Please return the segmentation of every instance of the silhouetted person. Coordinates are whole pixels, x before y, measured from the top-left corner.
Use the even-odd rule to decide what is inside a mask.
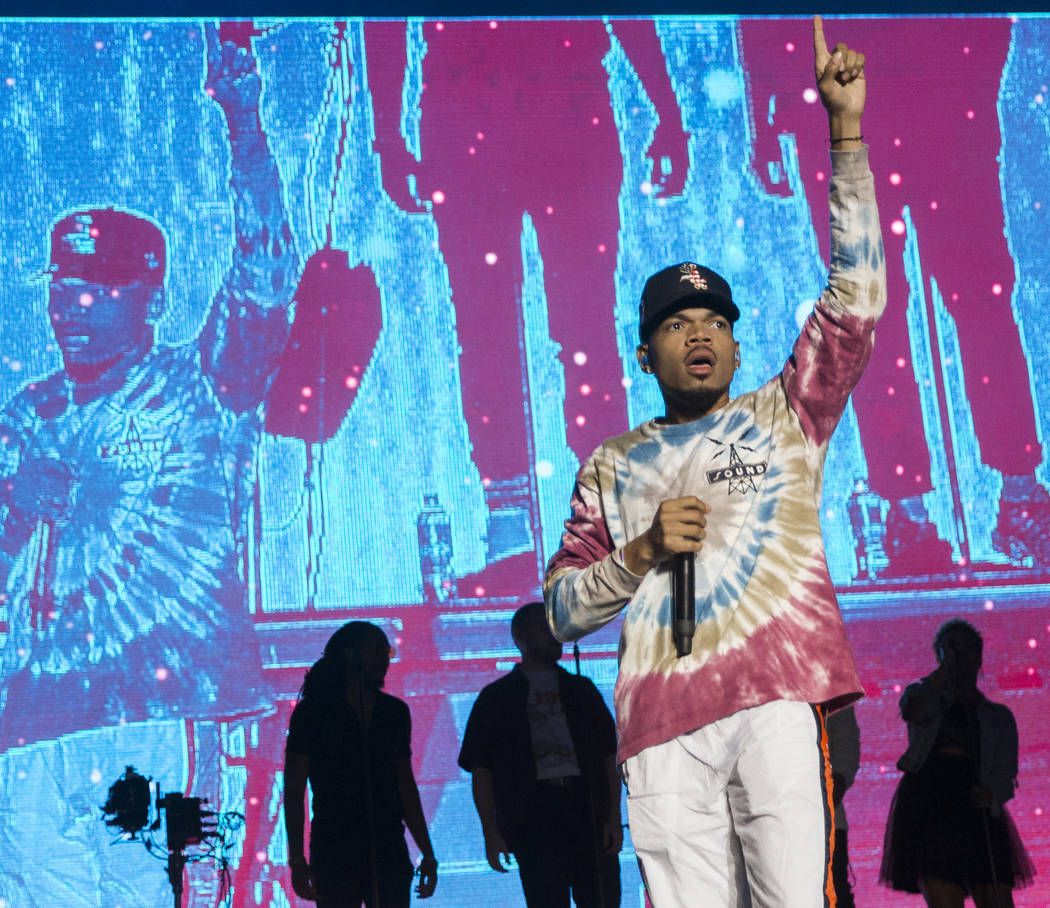
[[[833,776],[833,788],[835,845],[832,863],[832,875],[838,908],[855,908],[850,876],[848,848],[848,824],[843,798],[847,790],[852,786],[859,767],[860,755],[860,732],[853,705],[830,715],[826,722],[829,755]]]
[[[293,888],[299,897],[317,901],[319,908],[359,908],[363,901],[370,908],[403,908],[410,903],[413,868],[403,834],[406,824],[422,854],[417,891],[422,899],[431,896],[437,884],[437,867],[410,759],[411,718],[406,703],[381,691],[390,660],[390,645],[382,630],[369,622],[353,621],[340,628],[327,642],[323,655],[308,672],[289,724],[284,771],[284,810]],[[311,824],[309,863],[304,854],[305,794],[308,779],[312,793],[313,814]]]
[[[988,701],[976,686],[982,663],[983,641],[978,631],[966,621],[953,619],[940,626],[933,643],[939,666],[932,673],[907,687],[900,701],[901,715],[907,725],[909,746],[897,765],[904,773],[895,794],[887,826],[880,881],[894,889],[922,894],[930,908],[961,908],[968,894],[978,908],[1012,908],[1012,889],[1026,885],[1034,872],[1004,804],[1013,797],[1018,769],[1018,736],[1013,714],[1006,706]]]
[[[526,902],[532,908],[568,907],[570,894],[579,908],[612,908],[620,903],[619,852],[622,846],[619,779],[615,768],[615,723],[598,690],[588,678],[568,673],[557,664],[563,649],[548,627],[542,602],[532,602],[520,607],[512,619],[511,634],[523,658],[511,672],[481,690],[468,719],[458,763],[473,775],[473,796],[482,826],[487,861],[495,871],[506,872],[510,854],[516,857]]]

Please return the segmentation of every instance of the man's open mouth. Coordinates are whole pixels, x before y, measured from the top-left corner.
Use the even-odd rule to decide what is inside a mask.
[[[696,351],[692,353],[687,357],[686,364],[688,370],[694,373],[701,374],[706,374],[712,371],[717,359],[713,352],[705,349]]]

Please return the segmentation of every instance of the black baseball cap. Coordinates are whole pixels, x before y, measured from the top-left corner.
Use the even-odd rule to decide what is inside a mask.
[[[740,312],[733,300],[730,286],[720,275],[708,268],[692,262],[684,262],[666,267],[649,277],[645,284],[641,299],[639,317],[639,331],[641,342],[645,343],[655,329],[666,316],[682,309],[693,307],[707,308],[724,316],[733,324],[739,319]]]

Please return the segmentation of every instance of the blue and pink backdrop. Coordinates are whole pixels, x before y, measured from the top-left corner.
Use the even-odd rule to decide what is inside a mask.
[[[125,499],[155,488],[166,450],[164,423],[128,419],[129,400],[112,391],[108,441],[52,431],[23,417],[17,403],[63,366],[47,313],[50,225],[74,207],[119,207],[152,217],[168,241],[167,303],[156,342],[207,360],[211,304],[236,249],[227,124],[205,91],[206,23],[199,21],[5,21],[0,24],[0,403],[5,407],[2,476],[15,479],[33,445],[76,476],[83,503],[63,522],[38,521],[28,542],[4,546],[0,595],[0,906],[148,906],[171,899],[162,864],[138,843],[115,843],[97,808],[125,765],[247,819],[233,852],[233,905],[292,906],[280,809],[283,732],[305,669],[344,620],[378,621],[398,648],[387,687],[412,706],[414,763],[442,870],[434,905],[522,905],[518,881],[487,869],[467,776],[456,766],[459,739],[475,693],[514,663],[508,620],[517,604],[538,597],[544,564],[557,546],[576,467],[603,439],[661,411],[657,388],[634,365],[638,297],[645,275],[671,260],[699,259],[727,276],[741,305],[739,393],[776,374],[827,273],[827,122],[815,93],[808,19],[645,19],[305,21],[227,22],[221,34],[254,52],[262,82],[261,126],[277,168],[300,267],[289,337],[274,368],[241,349],[237,377],[260,392],[246,412],[216,416],[237,458],[237,482],[165,485],[165,526],[138,525]],[[1022,737],[1019,788],[1010,809],[1041,874],[1016,900],[1024,907],[1050,904],[1050,747],[1045,690],[1050,644],[1050,347],[1044,322],[1050,283],[1050,19],[990,16],[825,21],[829,41],[845,40],[869,54],[866,134],[879,197],[889,270],[889,303],[872,358],[828,454],[823,509],[827,553],[867,695],[856,709],[862,733],[862,768],[846,800],[858,902],[902,906],[920,901],[877,888],[883,830],[906,734],[896,708],[902,686],[932,669],[931,635],[945,617],[964,616],[985,634],[984,692],[1014,710]],[[161,633],[160,622],[115,618],[131,593],[128,565],[172,563],[157,595],[192,598],[196,588],[177,560],[207,566],[192,546],[218,505],[231,516],[237,583],[217,600],[237,614],[227,635]],[[85,643],[57,662],[33,662],[34,640],[71,617],[51,579],[57,570],[94,592]],[[581,642],[581,667],[609,697],[616,674],[616,625]],[[117,672],[137,676],[145,711],[102,721],[92,711]],[[217,875],[202,866],[190,873],[186,904],[216,905]],[[622,862],[626,905],[644,904],[628,836]],[[35,697],[48,673],[84,696]],[[216,390],[193,382],[180,391],[194,406]],[[189,671],[208,683],[164,689]],[[120,482],[97,466],[104,447]]]

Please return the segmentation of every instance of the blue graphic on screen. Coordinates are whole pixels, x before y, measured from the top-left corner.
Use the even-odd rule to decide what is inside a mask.
[[[580,464],[567,443],[563,413],[565,394],[565,375],[558,358],[561,346],[551,339],[543,278],[543,262],[539,252],[536,230],[531,218],[526,214],[523,220],[521,245],[524,277],[521,295],[523,342],[536,489],[535,493],[540,522],[543,528],[541,570],[560,546],[561,526],[565,511],[565,489],[570,488]]]
[[[998,504],[1002,488],[1002,474],[982,462],[979,441],[975,434],[972,415],[965,393],[965,377],[955,321],[949,313],[935,278],[931,278],[931,295],[940,347],[941,374],[946,401],[959,501],[968,547],[967,560],[985,563],[1004,562],[1006,557],[994,548],[993,536],[998,516]]]
[[[418,162],[421,158],[420,137],[420,123],[422,115],[421,104],[423,89],[423,77],[422,70],[427,47],[423,34],[422,23],[418,21],[409,21],[406,25],[406,36],[407,58],[402,99],[401,131],[407,149]]]
[[[931,461],[930,472],[933,489],[923,497],[923,504],[940,537],[949,544],[953,561],[961,559],[960,544],[961,528],[958,524],[954,497],[952,493],[950,470],[937,384],[932,379],[936,370],[924,278],[920,259],[918,242],[907,207],[903,212],[904,222],[910,227],[905,254],[905,267],[910,289],[907,311],[914,373],[919,389],[923,420]]]
[[[1036,424],[1043,450],[1043,462],[1039,470],[1039,481],[1050,486],[1046,442],[1050,434],[1050,354],[1042,340],[1044,313],[1042,304],[1050,270],[1050,252],[1046,245],[1048,208],[1039,197],[1040,176],[1050,159],[1050,113],[1045,102],[1039,102],[1046,94],[1045,79],[1047,23],[1040,19],[1020,19],[1012,26],[1009,53],[1003,70],[998,107],[1000,126],[1003,138],[999,167],[1006,235],[1017,276],[1012,305],[1031,375],[1031,394],[1037,417]]]
[[[524,435],[505,444],[528,451],[528,470],[485,475],[477,464],[473,388],[460,369],[465,322],[487,317],[486,303],[453,284],[461,243],[408,172],[409,201],[399,203],[377,148],[378,120],[391,116],[408,159],[427,163],[435,81],[459,75],[434,69],[440,23],[409,19],[399,34],[398,110],[379,112],[367,62],[393,48],[369,46],[365,21],[261,21],[222,28],[199,22],[14,22],[0,24],[0,123],[7,150],[0,180],[0,338],[0,906],[153,906],[171,898],[162,866],[137,846],[112,847],[96,809],[126,764],[247,817],[234,857],[232,905],[292,906],[279,779],[284,730],[302,675],[334,628],[354,616],[379,622],[399,650],[390,676],[412,708],[414,760],[443,875],[434,904],[521,905],[518,879],[487,870],[468,777],[454,761],[475,692],[515,661],[508,616],[523,599],[536,598],[546,561],[557,549],[576,470],[590,451],[571,446],[572,347],[559,335],[558,272],[545,258],[543,210],[514,213],[516,348],[498,352],[520,364],[521,382],[506,389],[502,405],[524,416]],[[613,118],[622,168],[611,271],[615,300],[579,294],[579,319],[608,328],[624,415],[601,424],[608,437],[663,411],[658,391],[635,364],[639,280],[668,262],[699,258],[725,274],[741,304],[742,366],[733,391],[746,392],[778,373],[827,275],[818,240],[824,200],[807,193],[797,135],[781,130],[774,161],[755,153],[760,129],[789,116],[789,90],[754,99],[741,21],[674,18],[652,24],[677,109],[660,111],[648,61],[630,58],[626,27],[606,22],[597,110]],[[1031,476],[996,468],[996,440],[979,432],[967,388],[975,373],[961,338],[966,324],[928,258],[936,238],[908,207],[882,216],[902,224],[895,254],[908,286],[891,306],[908,326],[902,359],[918,387],[917,425],[929,454],[929,490],[901,497],[872,480],[889,453],[864,447],[865,428],[894,412],[856,392],[826,455],[822,512],[829,565],[848,620],[921,615],[948,602],[977,613],[994,600],[1024,612],[1045,595],[1050,553],[1047,451]],[[1040,441],[1050,435],[1050,351],[1044,341],[1048,198],[1041,197],[1050,139],[1044,81],[1050,24],[1022,17],[1013,22],[998,94],[1001,205],[1016,276],[1012,300]],[[583,641],[583,668],[611,698],[617,648],[615,623]],[[682,165],[656,147],[657,130],[674,113],[688,138]],[[216,874],[202,863],[187,871],[194,906],[218,904]],[[629,844],[621,858],[625,904],[639,904],[642,889]],[[484,154],[483,124],[451,122]],[[882,832],[857,821],[857,838],[875,852]],[[954,594],[973,566],[983,580]]]

